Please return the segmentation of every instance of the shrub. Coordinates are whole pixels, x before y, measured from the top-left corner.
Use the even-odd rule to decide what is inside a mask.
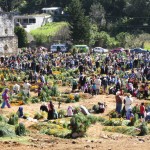
[[[70,127],[72,131],[72,133],[80,133],[85,134],[86,131],[90,124],[90,122],[87,118],[87,117],[82,114],[77,114],[73,116],[70,121]]]
[[[88,115],[87,118],[90,122],[92,124],[96,123],[98,120],[98,118],[94,116],[90,115]]]
[[[110,115],[111,118],[117,118],[118,116],[117,112],[113,111]]]
[[[0,137],[11,137],[15,136],[15,133],[14,126],[12,126],[8,124],[0,122]]]
[[[107,120],[103,122],[103,125],[106,126],[121,126],[122,124],[123,123],[119,120],[115,120],[109,119],[111,120]]]
[[[68,99],[64,102],[68,103],[71,103],[71,99],[67,98]]]
[[[138,128],[142,131],[140,131],[139,136],[143,136],[148,134],[149,131],[147,126],[146,122],[142,122],[141,126]]]
[[[134,106],[132,110],[133,114],[138,113],[140,112],[140,108],[138,106]]]
[[[94,105],[92,109],[93,109],[95,113],[99,113],[99,106],[98,105]]]
[[[43,115],[42,114],[37,112],[34,116],[34,119],[40,120],[38,119],[43,119]]]
[[[80,97],[79,95],[75,95],[74,98],[74,99],[77,103],[78,101],[79,103]]]
[[[51,90],[50,96],[58,96],[59,94],[58,88],[55,84],[51,89]]]
[[[65,115],[65,111],[64,110],[60,110],[58,113],[58,118],[63,118]]]
[[[37,98],[32,98],[31,102],[34,103],[38,103],[39,101],[39,99]]]
[[[135,114],[133,118],[130,119],[131,122],[129,124],[130,126],[134,126],[136,122],[138,119],[138,114]]]
[[[20,136],[25,135],[26,131],[25,126],[23,123],[18,123],[20,124],[16,126],[15,131],[16,135]]]
[[[27,41],[28,43],[27,38],[27,34],[24,28],[17,26],[15,28],[15,34],[17,35],[18,39],[18,46],[19,48],[24,47],[28,46],[27,45]]]
[[[9,119],[8,124],[14,125],[18,124],[18,115],[16,114],[12,114]]]

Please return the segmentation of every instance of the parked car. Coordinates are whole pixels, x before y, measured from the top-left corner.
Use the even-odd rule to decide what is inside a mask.
[[[101,47],[95,47],[93,50],[93,52],[103,53],[107,53],[108,51],[108,50]]]
[[[53,52],[66,52],[67,50],[66,44],[53,44],[52,46],[51,44],[50,51]]]
[[[119,53],[125,50],[123,49],[125,48],[116,48],[109,51],[114,54],[115,53]]]
[[[89,47],[86,45],[74,45],[73,47],[77,49],[78,49],[79,53],[84,53],[89,52]]]
[[[133,48],[135,49],[131,49],[130,52],[131,53],[135,52],[136,53],[146,53],[147,51],[147,50],[140,48]]]

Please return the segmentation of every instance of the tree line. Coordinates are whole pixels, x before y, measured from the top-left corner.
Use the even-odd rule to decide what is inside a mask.
[[[43,7],[62,7],[64,10],[64,15],[66,15],[66,21],[70,23],[71,37],[74,43],[83,44],[81,43],[92,45],[90,46],[99,45],[106,47],[124,46],[128,47],[134,44],[142,44],[141,38],[145,33],[147,38],[150,31],[150,0],[0,0],[0,5],[4,11],[18,11],[23,14],[40,13]]]

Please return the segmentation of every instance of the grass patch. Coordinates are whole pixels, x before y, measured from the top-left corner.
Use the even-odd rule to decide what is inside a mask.
[[[144,44],[144,49],[149,50],[150,50],[150,41],[146,41]]]
[[[133,126],[132,127],[126,126],[114,126],[116,127],[112,126],[107,126],[109,127],[105,127],[104,126],[103,131],[114,132],[123,134],[135,136],[139,134],[141,132],[138,130]]]
[[[41,133],[43,134],[52,135],[58,137],[64,138],[69,134],[71,133],[71,129],[70,131],[67,127],[69,125],[65,124],[67,125],[64,125],[65,122],[61,121],[55,122],[50,121],[48,122],[42,122],[34,124],[29,127],[29,129],[33,129],[37,130]]]
[[[49,23],[41,27],[31,31],[32,32],[30,32],[33,37],[35,38],[36,42],[41,43],[46,43],[48,42],[49,44],[50,40],[50,37],[54,37],[61,29],[69,25],[65,22],[51,22],[53,23]]]

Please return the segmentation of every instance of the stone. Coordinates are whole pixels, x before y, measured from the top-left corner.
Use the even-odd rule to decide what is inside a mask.
[[[143,139],[137,139],[140,141],[145,142],[145,140]]]
[[[79,135],[78,133],[73,133],[72,136],[72,138],[76,138],[80,136]]]
[[[76,141],[72,141],[72,144],[76,144]]]
[[[0,12],[0,54],[1,56],[13,54],[17,54],[18,52],[18,38],[15,36],[14,31],[14,27],[13,16],[9,13]]]
[[[90,148],[90,145],[87,145],[84,147],[89,148]]]

